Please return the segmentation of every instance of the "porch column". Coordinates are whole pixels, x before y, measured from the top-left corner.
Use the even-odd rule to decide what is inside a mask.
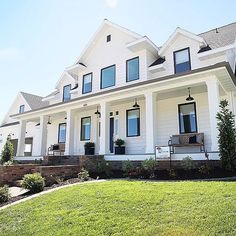
[[[215,77],[211,77],[213,78],[210,78],[206,81],[208,94],[208,101],[210,121],[211,139],[211,151],[218,151],[218,135],[217,122],[216,115],[219,110],[220,97],[219,94],[219,85],[218,81]]]
[[[20,121],[19,130],[18,142],[17,149],[17,155],[15,156],[24,156],[25,145],[25,141],[26,127],[26,123],[28,123],[24,120],[22,120]]]
[[[73,155],[74,153],[74,123],[74,112],[73,110],[69,110],[65,113],[67,114],[66,117],[67,117],[66,122],[66,136],[65,151],[65,155]]]
[[[156,95],[157,97],[156,93],[152,92],[149,92],[145,93],[145,102],[146,112],[145,116],[146,124],[146,153],[154,153],[155,141],[156,126]]]
[[[41,156],[45,156],[47,151],[46,149],[47,143],[47,116],[41,116],[40,118],[40,122],[39,139],[39,152]]]
[[[109,153],[109,103],[108,103],[104,101],[100,103],[101,111],[101,116],[100,123],[101,121],[100,134],[100,147],[99,154],[102,155]]]

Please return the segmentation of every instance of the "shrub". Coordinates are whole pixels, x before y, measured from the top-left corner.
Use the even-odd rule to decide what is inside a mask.
[[[4,161],[3,166],[9,166],[13,165],[13,162],[11,161],[6,161],[8,162],[5,162]]]
[[[0,188],[0,203],[7,202],[8,201],[10,197],[9,188],[6,184],[5,186],[1,187]]]
[[[144,169],[145,170],[149,172],[150,176],[150,178],[154,177],[154,173],[156,169],[157,165],[157,161],[155,159],[151,158],[147,159],[142,162],[142,166]]]
[[[100,173],[104,173],[107,177],[110,177],[111,173],[111,168],[108,162],[107,163],[104,159],[100,161],[97,163],[97,173],[102,174]]]
[[[23,179],[21,183],[22,187],[26,189],[30,190],[31,193],[35,193],[39,192],[43,190],[45,185],[45,181],[43,177],[42,177],[40,173],[35,173],[33,174],[28,174],[24,175]]]
[[[86,169],[82,168],[80,172],[78,174],[78,178],[83,181],[87,181],[89,178],[89,173]]]
[[[190,156],[186,156],[188,157],[183,158],[182,163],[183,168],[186,170],[190,170],[194,168],[194,164],[192,158]]]
[[[121,139],[117,139],[115,142],[115,145],[119,147],[123,146],[125,143],[125,141]]]
[[[95,147],[95,143],[93,142],[86,142],[84,145],[85,148],[94,148]]]
[[[199,173],[204,176],[208,176],[210,173],[211,169],[209,165],[205,164],[203,165],[198,168]]]
[[[134,169],[133,163],[129,160],[125,161],[123,161],[122,164],[122,169],[125,174],[128,175],[130,171]]]
[[[11,137],[9,136],[8,135],[7,140],[3,148],[1,155],[1,162],[4,163],[9,161],[13,162],[13,158],[14,152],[13,144],[11,142]]]
[[[227,100],[224,100],[220,101],[220,110],[217,114],[216,117],[218,121],[217,125],[219,132],[219,137],[218,141],[219,147],[219,154],[222,161],[222,166],[227,170],[231,171],[236,170],[236,137],[235,122],[233,113],[227,108],[228,106],[228,102]]]
[[[168,175],[169,173],[169,177],[172,179],[175,179],[177,177],[177,173],[175,169],[170,169]]]

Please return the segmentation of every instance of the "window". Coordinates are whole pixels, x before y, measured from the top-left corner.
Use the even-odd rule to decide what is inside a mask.
[[[101,86],[100,84],[101,89],[113,86],[115,85],[115,65],[112,65],[112,66],[105,68],[101,70]]]
[[[65,143],[66,139],[66,123],[61,123],[59,124],[58,135],[58,143]]]
[[[67,85],[63,87],[63,102],[69,101],[71,98],[70,89],[71,91],[71,85]]]
[[[196,106],[195,102],[191,103],[181,104],[178,106],[179,114],[179,128],[180,134],[188,133],[192,133],[197,132],[197,127],[196,110]]]
[[[129,81],[138,80],[139,78],[139,57],[137,57],[126,61],[126,79],[127,83]]]
[[[85,118],[81,118],[81,141],[90,140],[91,130],[91,117],[83,117]]]
[[[174,59],[175,73],[178,73],[191,70],[190,57],[190,53],[189,48],[185,48],[187,49],[184,49],[174,52]]]
[[[19,113],[23,113],[25,109],[25,105],[21,105],[19,108]]]
[[[82,92],[83,94],[88,93],[92,91],[92,73],[90,73],[83,76],[83,85]]]
[[[111,35],[107,35],[107,42],[110,42],[111,40]]]
[[[140,134],[140,109],[130,109],[132,110],[127,110],[126,120],[127,130],[127,137],[139,136]]]
[[[119,133],[119,120],[117,117],[115,120],[115,135],[118,135]]]

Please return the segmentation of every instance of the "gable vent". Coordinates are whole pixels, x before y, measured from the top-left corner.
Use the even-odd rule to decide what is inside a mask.
[[[107,35],[106,41],[109,42],[111,41],[111,35]]]

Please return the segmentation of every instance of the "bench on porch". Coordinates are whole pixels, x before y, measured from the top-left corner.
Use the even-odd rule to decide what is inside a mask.
[[[52,155],[54,156],[56,152],[56,155],[58,155],[59,153],[60,157],[63,153],[64,155],[65,149],[65,144],[63,143],[58,143],[60,144],[55,144],[51,145],[48,149],[48,155]]]
[[[182,134],[174,135],[171,136],[169,141],[168,144],[170,148],[171,153],[174,153],[176,147],[198,147],[200,148],[200,152],[205,152],[204,137],[204,133],[190,133],[186,134]]]

